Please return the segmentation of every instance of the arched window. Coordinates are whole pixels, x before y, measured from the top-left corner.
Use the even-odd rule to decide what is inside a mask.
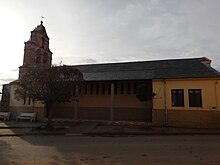
[[[41,63],[41,55],[40,50],[37,50],[35,57],[35,63],[37,64]]]
[[[47,54],[45,53],[43,57],[43,63],[46,64],[48,60]]]
[[[42,39],[42,48],[44,48],[45,40],[43,36]]]
[[[38,53],[35,57],[35,63],[39,64],[41,60],[40,59],[40,55]]]

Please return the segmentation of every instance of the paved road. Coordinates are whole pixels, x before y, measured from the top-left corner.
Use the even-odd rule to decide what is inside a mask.
[[[165,164],[175,164],[182,165],[196,164],[200,165],[215,164],[220,164],[220,136],[209,135],[207,136],[159,136],[125,137],[88,137],[74,136],[36,136],[14,137],[0,137],[0,164],[51,164],[55,165],[62,164],[68,164],[85,165],[90,164],[94,165],[103,164],[109,165],[114,164],[118,165],[125,164],[127,165],[132,164],[154,164],[158,165]]]

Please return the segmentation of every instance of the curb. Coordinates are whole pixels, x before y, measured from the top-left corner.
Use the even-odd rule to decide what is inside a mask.
[[[116,133],[110,132],[112,133],[101,132],[93,133],[95,132],[81,133],[74,133],[54,132],[53,133],[49,132],[38,132],[34,133],[26,133],[8,134],[0,134],[0,137],[4,137],[23,136],[31,136],[35,135],[50,136],[50,135],[57,136],[57,135],[60,136],[87,136],[112,137],[118,137],[135,136],[168,136],[189,135],[193,136],[194,135],[220,135],[220,132],[213,132],[207,133],[203,132],[193,133],[168,133],[152,132],[140,133],[136,132],[132,132]]]
[[[19,136],[17,137],[22,136],[26,136],[41,135],[49,135],[47,136],[52,135],[65,135],[65,133],[20,133],[16,134],[1,134],[0,137],[10,137]]]
[[[220,132],[212,132],[208,133],[204,132],[192,133],[188,132],[182,133],[177,132],[175,133],[171,133],[167,132],[169,133],[162,132],[164,133],[158,132],[144,132],[146,133],[132,132],[116,133],[107,133],[102,132],[98,133],[85,133],[82,135],[89,136],[167,136],[188,135],[193,135],[191,136],[196,135],[220,135]]]
[[[31,127],[32,126],[23,127],[25,126],[22,127],[18,126],[14,126],[12,127],[0,127],[0,131],[2,129],[25,129],[38,128],[37,126]]]

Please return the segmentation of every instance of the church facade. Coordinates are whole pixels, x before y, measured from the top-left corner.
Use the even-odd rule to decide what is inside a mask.
[[[82,88],[79,91],[78,101],[73,100],[67,103],[56,103],[53,108],[54,112],[52,117],[56,118],[96,120],[125,121],[133,121],[152,122],[153,125],[158,126],[164,125],[171,126],[187,127],[206,128],[220,128],[220,73],[211,67],[211,60],[205,57],[199,58],[162,60],[154,61],[125,62],[119,63],[91,64],[85,65],[76,65],[74,66],[82,72],[85,81]],[[52,53],[49,48],[49,39],[42,21],[31,33],[31,37],[25,44],[23,65],[19,67],[19,77],[23,76],[28,68],[35,66],[51,67],[52,59]],[[17,82],[19,79],[3,86],[3,96],[2,111],[11,111],[13,120],[21,112],[37,112],[37,120],[44,120],[47,114],[43,104],[40,102],[33,103],[28,97],[24,100],[16,100],[14,92],[17,88]],[[153,100],[146,102],[139,101],[136,96],[137,92],[137,87],[141,84],[145,84],[149,86],[156,95]]]

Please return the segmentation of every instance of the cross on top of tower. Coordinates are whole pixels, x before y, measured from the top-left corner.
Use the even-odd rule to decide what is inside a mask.
[[[43,24],[43,22],[44,16],[41,16],[41,20],[42,19],[40,22],[42,26]]]

